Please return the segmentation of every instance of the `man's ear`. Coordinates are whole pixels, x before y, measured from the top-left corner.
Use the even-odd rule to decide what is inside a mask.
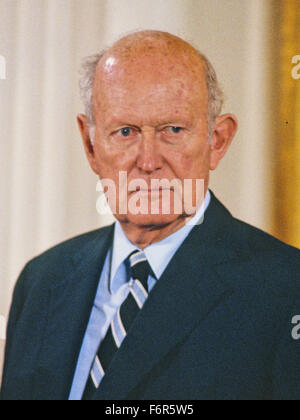
[[[90,165],[93,171],[97,174],[98,174],[98,172],[95,157],[94,146],[92,140],[90,136],[90,128],[88,123],[87,118],[84,114],[79,114],[77,117],[77,121],[81,135],[83,142],[84,148]]]
[[[213,131],[211,142],[210,168],[212,170],[216,169],[220,161],[226,153],[230,145],[237,130],[238,126],[238,122],[236,117],[232,114],[225,114],[217,117]]]

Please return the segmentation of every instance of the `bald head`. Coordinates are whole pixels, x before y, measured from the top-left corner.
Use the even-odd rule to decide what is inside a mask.
[[[207,58],[188,43],[176,36],[165,32],[155,31],[141,31],[125,36],[104,52],[88,58],[83,66],[83,76],[81,80],[81,94],[86,110],[86,114],[91,126],[95,124],[94,111],[94,106],[97,106],[97,98],[102,97],[101,88],[104,81],[109,88],[109,83],[114,83],[113,78],[126,74],[130,78],[130,73],[134,82],[137,74],[143,73],[143,77],[148,81],[156,75],[161,80],[179,77],[183,74],[189,74],[193,91],[197,88],[201,88],[204,95],[203,81],[206,85],[208,129],[212,128],[216,117],[220,114],[223,101],[223,95],[218,83],[214,69]]]
[[[158,53],[170,55],[175,57],[177,56],[183,59],[189,57],[189,58],[193,57],[198,63],[203,62],[202,57],[195,48],[180,38],[166,32],[154,31],[141,31],[129,35],[122,38],[111,47],[107,51],[104,55],[104,59],[108,55],[115,54],[123,58],[133,59],[142,55],[151,57]]]
[[[205,66],[201,57],[191,46],[175,36],[163,33],[146,31],[123,38],[107,51],[99,61],[96,70],[93,91],[93,99],[94,115],[99,107],[102,107],[101,113],[105,112],[107,101],[114,95],[116,101],[129,102],[131,97],[142,106],[147,102],[153,101],[153,106],[159,107],[158,98],[155,92],[159,90],[159,94],[165,91],[165,95],[178,102],[182,101],[184,96],[187,101],[201,101],[207,110],[208,102],[208,92],[206,82]]]

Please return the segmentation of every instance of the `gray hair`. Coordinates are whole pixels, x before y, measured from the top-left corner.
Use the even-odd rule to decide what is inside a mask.
[[[105,50],[97,54],[87,57],[83,61],[80,76],[79,85],[81,98],[85,108],[85,112],[90,129],[91,140],[94,141],[95,127],[95,121],[93,109],[93,91],[96,69],[99,62],[108,50]],[[215,69],[207,57],[197,50],[196,50],[204,62],[206,74],[206,81],[208,92],[208,128],[209,138],[211,137],[216,118],[220,115],[224,101],[224,96],[223,91],[218,81]]]

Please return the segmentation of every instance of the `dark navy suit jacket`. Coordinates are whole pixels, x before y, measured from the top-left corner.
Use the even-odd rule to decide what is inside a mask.
[[[196,226],[180,248],[151,293],[143,309],[138,315],[119,351],[117,352],[95,397],[99,400],[117,400],[132,399],[261,400],[300,399],[300,341],[292,337],[292,318],[300,313],[300,251],[280,242],[259,230],[233,218],[217,199],[213,196],[203,224]],[[1,395],[1,400],[59,400],[68,398],[77,360],[92,306],[105,257],[112,240],[113,230],[111,226],[77,237],[54,248],[30,262],[25,268],[16,285],[9,321],[4,373]]]

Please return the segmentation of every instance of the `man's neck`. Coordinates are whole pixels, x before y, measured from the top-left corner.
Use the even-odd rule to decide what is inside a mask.
[[[176,219],[174,222],[164,225],[137,226],[127,222],[120,222],[121,225],[125,234],[130,241],[139,248],[143,250],[153,243],[159,242],[181,229],[184,225],[185,226],[188,219],[182,215],[181,217]]]
[[[140,225],[134,224],[126,220],[119,220],[121,226],[127,238],[140,249],[144,250],[146,248],[151,244],[159,242],[177,232],[185,226],[189,226],[190,227],[202,223],[205,212],[211,200],[211,196],[209,191],[207,191],[204,199],[201,205],[193,215],[181,215],[169,223],[148,225]]]

